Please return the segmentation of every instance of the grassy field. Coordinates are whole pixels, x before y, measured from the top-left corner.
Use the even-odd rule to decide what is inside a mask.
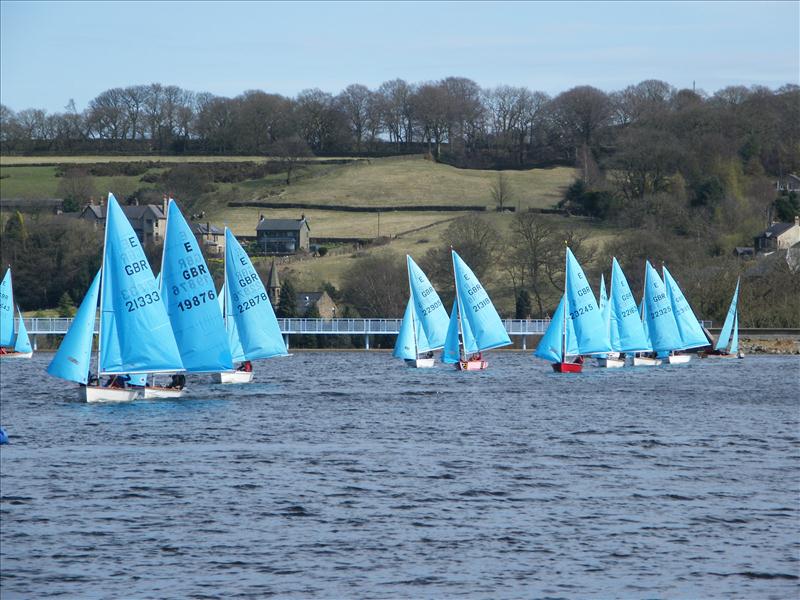
[[[338,166],[329,170],[322,176],[306,178],[284,189],[276,201],[375,206],[396,204],[407,205],[448,204],[493,205],[491,189],[497,178],[497,171],[459,169],[414,156],[380,159]],[[522,209],[533,207],[549,207],[562,198],[564,190],[575,178],[575,170],[571,168],[557,167],[549,169],[537,169],[504,172],[511,189],[511,204]]]
[[[260,163],[280,160],[273,157],[257,156],[165,156],[149,155],[143,156],[139,155],[105,156],[101,155],[91,156],[7,156],[0,156],[0,166],[52,165],[65,164],[74,164],[79,165],[84,164],[126,162],[149,162],[149,161],[180,164],[184,163],[241,162],[255,162]],[[323,162],[342,159],[355,160],[363,160],[363,159],[344,157],[308,157],[303,160]]]

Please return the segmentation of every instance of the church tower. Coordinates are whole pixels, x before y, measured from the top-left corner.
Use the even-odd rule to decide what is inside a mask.
[[[275,264],[275,260],[273,258],[267,286],[267,292],[274,310],[277,308],[280,298],[281,287],[278,275],[278,270]]]

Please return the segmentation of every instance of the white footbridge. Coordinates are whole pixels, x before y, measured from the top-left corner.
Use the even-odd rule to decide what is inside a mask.
[[[367,319],[331,319],[279,318],[278,322],[288,348],[291,335],[338,335],[363,336],[365,349],[369,350],[371,338],[378,335],[398,335],[402,319],[387,319],[383,318]],[[41,335],[65,335],[72,322],[72,318],[46,317],[24,318],[25,324],[33,345],[36,349],[36,336]],[[504,319],[503,323],[509,335],[513,337],[521,337],[521,348],[527,350],[527,337],[532,336],[541,336],[550,324],[550,319]],[[706,327],[711,327],[711,321],[700,321]]]

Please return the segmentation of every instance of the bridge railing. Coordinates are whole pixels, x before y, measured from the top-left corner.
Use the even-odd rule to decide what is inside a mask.
[[[281,332],[287,335],[317,334],[330,335],[396,335],[400,330],[401,319],[323,319],[283,318],[278,320]],[[64,335],[72,324],[72,318],[50,317],[24,318],[26,328],[31,335]],[[504,319],[503,323],[509,335],[516,336],[539,335],[545,332],[550,323],[550,319]],[[709,329],[712,323],[708,320],[700,322]]]

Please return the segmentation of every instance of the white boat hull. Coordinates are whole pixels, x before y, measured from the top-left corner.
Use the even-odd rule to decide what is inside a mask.
[[[231,384],[244,384],[252,382],[254,373],[245,371],[230,371],[228,372],[214,373],[212,379],[214,383]]]
[[[138,400],[144,398],[144,388],[115,388],[95,386],[81,386],[79,389],[79,399],[88,403],[101,402],[124,402]]]
[[[186,394],[186,388],[179,389],[175,388],[155,387],[144,387],[144,399],[165,399],[180,398]]]
[[[405,359],[405,363],[407,367],[412,368],[434,368],[435,364],[435,358],[419,358],[415,360],[411,359]]]
[[[16,352],[13,352],[0,355],[0,358],[7,359],[5,358],[28,359],[32,358],[33,352],[25,353]]]
[[[656,366],[661,365],[662,361],[660,359],[648,357],[638,356],[634,356],[632,361],[633,367],[642,366]]]
[[[603,368],[620,368],[625,366],[625,362],[624,358],[614,358],[608,357],[606,358],[597,358],[597,366]]]
[[[691,359],[691,355],[687,354],[672,354],[667,357],[667,364],[684,364],[689,363]]]

